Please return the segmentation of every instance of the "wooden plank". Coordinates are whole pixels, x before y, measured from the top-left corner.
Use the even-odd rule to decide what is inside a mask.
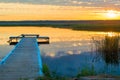
[[[36,38],[32,38],[26,37],[28,38],[22,38],[22,39],[15,47],[11,52],[9,56],[8,58],[7,56],[7,60],[6,58],[3,63],[0,64],[0,80],[19,80],[21,78],[28,78],[30,79],[35,78],[39,76],[42,76],[43,75],[42,70],[42,62],[41,60],[39,48],[37,43]]]
[[[41,36],[36,39],[49,39],[49,37],[45,36]]]
[[[27,37],[25,36],[30,37],[30,36],[33,37],[39,37],[39,34],[21,34],[22,37]]]
[[[20,36],[14,37],[16,36],[9,37],[9,39],[8,43],[11,45],[16,45],[20,39],[28,37],[37,38],[38,45],[39,44],[49,44],[49,37],[45,36],[40,36],[37,34],[21,34]]]

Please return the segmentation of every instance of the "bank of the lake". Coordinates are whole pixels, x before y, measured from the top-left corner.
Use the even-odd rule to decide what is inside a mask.
[[[29,26],[44,27],[48,27],[59,28],[63,28],[75,30],[79,30],[79,31],[81,30],[86,31],[84,30],[89,31],[107,31],[105,32],[111,31],[116,32],[120,32],[120,20],[80,20],[82,21],[78,20],[78,21],[76,20],[74,21],[0,21],[0,27],[9,27],[7,26],[11,27],[15,27],[19,26],[17,27],[21,26],[24,27],[28,26],[31,27]]]

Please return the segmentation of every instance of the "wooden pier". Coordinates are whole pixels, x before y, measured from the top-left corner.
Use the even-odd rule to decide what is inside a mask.
[[[21,34],[21,35],[16,37],[16,36],[9,37],[9,41],[8,41],[10,45],[16,45],[19,41],[20,40],[22,39],[20,38],[31,37],[35,37],[38,43],[38,45],[41,44],[49,44],[49,37],[45,36],[40,36],[37,34]]]
[[[10,41],[9,39],[10,45],[16,44],[15,48],[7,55],[0,61],[0,80],[21,80],[19,79],[24,78],[33,79],[39,76],[42,76],[43,75],[42,70],[42,63],[41,59],[40,52],[38,44],[42,44],[42,42],[43,41],[43,43],[49,43],[49,38],[47,37],[39,37],[39,35],[22,35],[19,37],[10,37]],[[45,42],[44,40],[41,41],[38,41],[36,40],[40,38],[40,39],[45,39]],[[13,42],[13,39],[16,39],[16,42]],[[18,40],[18,39],[20,39],[19,43]]]

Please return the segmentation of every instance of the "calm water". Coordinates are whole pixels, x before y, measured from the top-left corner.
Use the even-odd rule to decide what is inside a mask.
[[[44,63],[46,63],[49,67],[51,71],[55,71],[58,74],[69,76],[75,76],[82,68],[87,67],[91,67],[93,64],[94,66],[96,71],[97,71],[100,73],[104,72],[109,73],[110,73],[107,69],[104,63],[105,62],[101,60],[101,61],[94,62],[92,61],[94,54],[93,52],[92,54],[92,37],[100,37],[105,36],[103,35],[107,33],[101,32],[97,32],[79,31],[75,31],[68,29],[51,28],[43,27],[42,28],[36,27],[0,27],[0,59],[1,59],[15,46],[9,46],[7,42],[10,35],[11,36],[17,36],[21,34],[39,34],[42,36],[49,36],[50,38],[50,44],[48,45],[40,45],[41,54],[43,62]],[[111,72],[115,74],[119,74],[120,70],[119,67],[110,67],[112,66],[108,67],[112,70],[109,70],[114,72]]]

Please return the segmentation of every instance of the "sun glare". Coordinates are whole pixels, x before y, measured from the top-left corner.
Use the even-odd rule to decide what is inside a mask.
[[[106,34],[110,37],[112,37],[116,35],[114,32],[109,32]]]
[[[107,15],[108,18],[116,18],[117,16],[116,12],[112,10],[108,10],[106,15]]]

